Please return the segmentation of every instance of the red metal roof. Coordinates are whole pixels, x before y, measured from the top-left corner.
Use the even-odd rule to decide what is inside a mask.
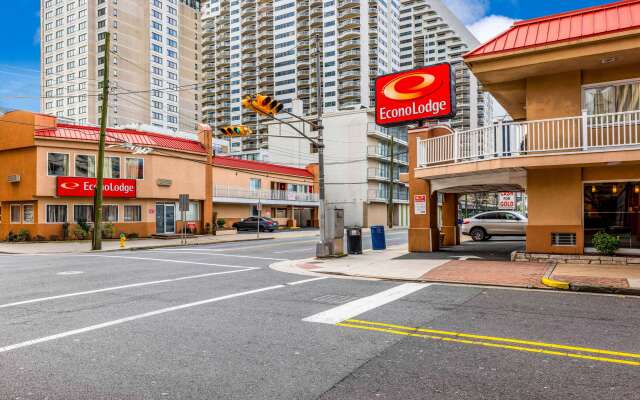
[[[640,0],[626,0],[618,2],[542,17],[514,23],[508,30],[465,55],[465,58],[470,58],[509,52],[587,38],[602,35],[640,28]]]
[[[313,178],[313,174],[306,169],[290,167],[281,165],[262,162],[249,160],[245,160],[223,156],[216,156],[214,159],[214,165],[216,166],[240,169],[257,171],[309,178]]]
[[[138,145],[162,148],[188,152],[201,153],[205,153],[206,151],[203,145],[197,141],[176,137],[155,133],[139,131],[131,129],[119,129],[107,128],[106,142],[112,144],[126,142]],[[86,141],[98,141],[99,137],[99,128],[95,127],[62,124],[58,123],[56,128],[39,129],[34,131],[34,136],[71,140]]]
[[[119,129],[107,128],[106,143],[113,144],[125,142],[142,146],[155,147],[188,152],[205,154],[206,150],[200,142],[192,140],[155,133],[126,129]],[[313,174],[305,169],[254,161],[238,159],[230,157],[216,156],[213,161],[215,166],[254,171],[258,171],[309,178],[313,178]],[[45,138],[53,138],[74,141],[86,141],[97,142],[99,138],[99,128],[95,127],[62,124],[58,123],[56,128],[35,129],[34,136]]]

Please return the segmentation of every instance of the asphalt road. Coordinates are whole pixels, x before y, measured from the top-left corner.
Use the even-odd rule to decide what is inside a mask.
[[[323,278],[319,279],[273,271],[267,266],[280,259],[304,258],[313,254],[315,238],[296,238],[172,249],[79,255],[0,256],[0,399],[559,399],[640,399],[640,298],[473,287]],[[390,234],[390,240],[399,243],[405,240],[405,231]]]

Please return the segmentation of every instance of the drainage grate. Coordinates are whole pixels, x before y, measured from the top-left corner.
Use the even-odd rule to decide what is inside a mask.
[[[312,299],[313,301],[325,304],[338,305],[350,302],[358,299],[359,297],[348,296],[344,295],[332,294],[329,294],[321,296]]]

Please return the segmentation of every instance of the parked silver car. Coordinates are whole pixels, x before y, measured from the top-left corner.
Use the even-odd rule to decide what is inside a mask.
[[[516,212],[508,211],[492,211],[478,214],[470,218],[463,220],[462,229],[462,234],[470,236],[475,241],[487,240],[493,236],[522,236],[526,235],[526,228],[528,221],[527,217]]]

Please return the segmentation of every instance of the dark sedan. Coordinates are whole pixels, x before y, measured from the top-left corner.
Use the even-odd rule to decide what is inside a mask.
[[[234,222],[233,227],[239,231],[254,231],[257,229],[258,221],[258,217],[250,217],[235,223]],[[261,232],[267,231],[268,232],[272,232],[278,228],[278,224],[275,220],[265,217],[261,217],[259,223]]]

